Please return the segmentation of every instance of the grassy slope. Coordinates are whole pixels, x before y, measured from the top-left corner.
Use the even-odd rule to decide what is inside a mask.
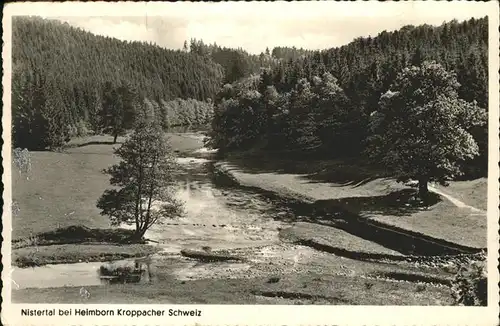
[[[46,264],[50,263],[88,261],[141,256],[156,251],[153,247],[141,244],[121,246],[109,243],[97,244],[64,244],[35,247],[32,242],[39,234],[75,225],[82,225],[89,228],[106,228],[110,226],[107,217],[101,216],[96,206],[97,199],[109,185],[109,177],[101,172],[102,170],[116,163],[119,159],[113,155],[113,151],[125,138],[120,137],[117,144],[112,144],[112,136],[93,136],[72,140],[68,149],[61,153],[51,152],[31,152],[31,171],[27,174],[19,174],[15,165],[12,166],[13,199],[20,211],[12,216],[13,240],[24,240],[19,243],[26,243],[26,247],[13,250],[12,254],[13,262],[21,267],[27,264]],[[173,148],[180,151],[188,151],[202,146],[200,138],[171,134],[170,138]]]
[[[116,158],[111,155],[113,145],[90,145],[85,147],[69,149],[68,153],[36,152],[31,153],[32,166],[28,181],[24,176],[14,173],[12,182],[13,200],[17,202],[19,207],[19,214],[13,217],[13,239],[21,238],[62,227],[73,225],[83,225],[94,228],[102,228],[109,227],[109,222],[107,218],[100,215],[96,205],[98,198],[109,185],[108,177],[100,171],[117,162]]]
[[[218,163],[218,169],[232,175],[241,185],[259,188],[285,196],[298,198],[326,206],[338,206],[363,217],[420,233],[470,247],[485,248],[487,243],[486,234],[487,219],[484,215],[474,214],[468,209],[458,208],[445,199],[426,209],[413,207],[410,202],[413,190],[380,173],[371,173],[367,167],[335,161],[311,161],[294,163],[261,159],[260,164],[253,160],[233,160],[229,163]],[[442,190],[477,208],[485,207],[486,187],[485,178],[472,181],[451,182],[449,187]]]
[[[483,210],[487,210],[487,178],[480,178],[475,180],[469,181],[456,181],[452,182],[446,187],[438,186],[439,189],[448,194],[462,201],[466,204]]]
[[[354,252],[373,254],[382,254],[399,256],[403,255],[393,250],[386,248],[375,243],[352,235],[342,230],[327,226],[319,225],[312,223],[299,222],[289,228],[280,231],[280,236],[292,242],[303,241],[313,241],[318,244],[341,249],[345,249]]]
[[[475,248],[487,248],[487,219],[485,215],[471,215],[470,210],[459,208],[455,206],[447,200],[443,200],[428,210],[418,211],[403,215],[390,215],[365,211],[363,215],[374,220],[406,229],[418,232],[432,237]]]
[[[101,244],[69,244],[31,247],[27,247],[14,250],[12,254],[12,258],[14,262],[18,267],[37,266],[48,264],[69,263],[97,261],[104,261],[137,257],[142,257],[155,252],[155,247],[141,244],[119,245],[105,243]]]
[[[113,155],[113,148],[118,147],[123,138],[118,138],[118,144],[112,145],[112,136],[94,136],[74,140],[69,144],[73,146],[62,153],[48,152],[31,152],[31,172],[27,174],[19,174],[17,169],[13,164],[12,169],[13,199],[19,207],[19,212],[17,216],[13,216],[13,239],[25,238],[31,235],[73,225],[84,225],[91,228],[105,228],[110,226],[107,217],[100,215],[96,202],[105,189],[109,187],[109,177],[101,171],[117,162],[118,158]],[[201,147],[201,139],[171,133],[170,140],[173,148],[180,151],[187,151]]]

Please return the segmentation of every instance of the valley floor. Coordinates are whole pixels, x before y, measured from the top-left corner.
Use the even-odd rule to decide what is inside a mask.
[[[343,213],[328,213],[339,208],[363,219],[376,221],[476,249],[484,248],[486,236],[485,201],[481,194],[486,187],[486,180],[478,180],[468,183],[453,183],[446,189],[436,188],[457,200],[453,202],[444,197],[428,208],[415,207],[411,197],[414,191],[387,178],[370,177],[356,169],[333,162],[306,163],[307,168],[288,162],[263,162],[265,167],[249,162],[215,162],[215,171],[242,186],[234,188],[220,188],[200,167],[204,159],[186,158],[187,163],[197,167],[186,174],[187,182],[183,193],[190,207],[187,218],[165,224],[160,230],[160,243],[127,245],[112,243],[121,233],[110,228],[105,217],[99,215],[94,203],[109,183],[102,169],[116,162],[110,137],[97,136],[90,139],[77,141],[64,153],[32,152],[32,170],[28,175],[15,173],[13,195],[20,209],[13,219],[13,237],[16,241],[12,254],[14,266],[30,266],[35,256],[39,265],[68,263],[68,269],[58,269],[51,265],[40,271],[51,279],[76,271],[78,277],[96,279],[95,270],[103,261],[151,255],[154,279],[134,284],[96,285],[95,281],[83,287],[90,295],[82,297],[82,285],[40,288],[19,288],[12,291],[12,302],[55,303],[165,303],[295,304],[394,305],[452,305],[453,301],[450,285],[460,261],[408,255],[411,249],[399,247],[399,243],[385,243],[383,233],[346,227],[344,221],[329,218]],[[180,153],[194,153],[202,146],[200,134],[170,134],[172,147]],[[179,254],[186,248],[205,253],[206,257],[238,257],[238,262],[208,262]],[[65,235],[69,240],[77,234],[88,242],[65,243],[64,239],[47,235],[59,228],[67,228],[74,233]],[[267,200],[267,195],[297,200],[299,206],[280,206],[279,201]],[[33,274],[29,269],[22,268],[22,273],[13,275],[13,280],[19,282]],[[413,243],[411,237],[403,237],[410,247]],[[248,187],[258,191],[237,193]],[[96,237],[89,242],[87,233]],[[464,204],[479,208],[472,210]],[[305,205],[308,211],[301,216]]]

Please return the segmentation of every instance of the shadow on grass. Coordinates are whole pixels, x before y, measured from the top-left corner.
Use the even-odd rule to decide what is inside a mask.
[[[21,248],[27,246],[36,245],[40,246],[60,244],[98,243],[130,244],[135,243],[145,243],[144,239],[133,241],[134,231],[120,228],[108,229],[94,229],[79,225],[75,225],[38,234],[34,238],[31,242],[27,242],[21,239],[12,242],[13,248]]]
[[[118,141],[115,143],[112,141],[90,141],[88,142],[71,145],[68,147],[76,148],[83,147],[91,145],[117,145],[122,143]]]
[[[279,220],[286,223],[305,222],[337,228],[357,237],[374,242],[380,245],[406,255],[430,256],[441,255],[450,255],[467,252],[477,252],[474,250],[431,238],[411,231],[407,231],[382,225],[374,225],[372,220],[367,219],[367,215],[378,214],[398,216],[403,218],[434,204],[438,203],[440,199],[437,195],[432,197],[430,202],[425,204],[415,199],[416,192],[413,188],[394,192],[384,196],[346,198],[334,200],[322,200],[311,203],[289,202],[283,203],[285,208],[276,214],[271,214],[275,220]],[[337,250],[335,254],[352,258],[345,253]],[[300,243],[306,245],[311,244]]]
[[[365,197],[352,197],[328,200],[320,200],[315,202],[315,205],[322,210],[329,211],[333,208],[338,207],[346,210],[350,213],[362,216],[366,213],[379,215],[404,216],[408,216],[420,211],[428,208],[442,201],[439,195],[432,193],[429,194],[429,198],[424,202],[420,200],[416,190],[412,189],[405,189],[392,192],[386,195]]]
[[[261,156],[259,157],[240,157],[238,156],[225,158],[231,163],[236,165],[247,173],[254,174],[264,173],[285,174],[297,174],[310,182],[329,183],[339,187],[346,186],[353,186],[358,187],[363,185],[378,178],[390,177],[388,172],[380,168],[369,165],[365,162],[352,158],[325,160],[309,159],[304,157],[300,158],[289,159],[276,157],[274,153],[272,157]]]
[[[323,200],[308,203],[300,200],[288,199],[284,199],[273,193],[261,192],[264,196],[272,199],[276,204],[273,212],[268,212],[275,219],[286,223],[303,222],[313,223],[337,227],[346,223],[351,223],[359,219],[364,220],[363,216],[372,214],[404,217],[429,208],[442,201],[438,194],[429,194],[429,198],[425,203],[419,200],[416,189],[404,189],[392,192],[386,195],[366,197],[350,197],[337,199]]]
[[[269,199],[273,202],[273,208],[266,210],[265,214],[275,220],[290,224],[297,222],[307,222],[337,228],[360,238],[377,243],[385,247],[399,252],[406,255],[449,255],[461,253],[477,253],[476,249],[463,246],[443,240],[434,238],[418,232],[404,229],[385,223],[378,223],[369,217],[374,214],[386,215],[403,218],[410,216],[416,212],[424,210],[440,202],[441,198],[437,195],[430,193],[428,199],[425,203],[419,200],[416,189],[405,189],[394,191],[386,195],[363,197],[351,197],[336,199],[312,201],[306,198],[299,198],[295,195],[280,194],[257,187],[247,186],[242,186],[227,173],[214,169],[213,180],[215,185],[223,187],[234,187],[256,192]]]

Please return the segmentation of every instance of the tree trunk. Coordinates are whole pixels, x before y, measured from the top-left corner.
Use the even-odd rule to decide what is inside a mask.
[[[116,134],[114,134],[114,137],[113,144],[116,144],[118,135]]]
[[[134,240],[138,241],[142,239],[145,234],[147,230],[147,228],[145,227],[137,229],[136,230],[134,236]]]
[[[421,177],[420,179],[419,177],[419,182],[418,186],[419,192],[419,197],[425,202],[427,201],[428,197],[429,190],[428,189],[428,179],[425,177]]]

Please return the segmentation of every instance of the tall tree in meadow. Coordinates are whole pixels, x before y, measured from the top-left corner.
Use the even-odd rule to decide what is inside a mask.
[[[425,62],[419,67],[413,66],[405,69],[398,76],[387,92],[380,97],[380,109],[372,114],[370,123],[372,134],[369,139],[370,143],[369,149],[370,155],[384,165],[392,169],[399,181],[418,180],[420,197],[425,200],[428,192],[428,182],[434,181],[446,185],[446,181],[462,173],[460,162],[475,157],[478,153],[478,145],[470,133],[471,128],[486,124],[486,111],[477,106],[476,102],[467,102],[459,98],[457,91],[459,87],[455,74],[448,72],[440,65],[434,62]]]
[[[170,187],[173,183],[172,173],[175,167],[175,163],[172,151],[159,123],[153,118],[154,114],[143,107],[139,113],[133,134],[114,152],[122,161],[104,171],[111,176],[110,183],[115,189],[106,190],[98,201],[97,206],[101,211],[101,215],[108,215],[113,225],[118,225],[123,223],[135,225],[135,240],[141,239],[149,228],[167,218],[172,218],[182,214],[182,204],[174,198]]]
[[[124,134],[126,130],[132,127],[135,113],[135,108],[138,104],[137,95],[128,87],[123,85],[115,88],[110,82],[104,84],[102,100],[103,100],[102,107],[102,116],[101,121],[103,125],[103,132],[113,135],[114,141],[112,142],[116,143],[117,137]]]

